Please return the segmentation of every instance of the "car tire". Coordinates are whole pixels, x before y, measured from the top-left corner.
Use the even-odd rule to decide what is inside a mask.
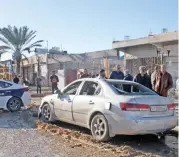
[[[54,121],[52,111],[51,113],[51,109],[49,105],[49,103],[48,105],[47,103],[43,105],[41,112],[41,117],[42,121],[49,123]]]
[[[102,142],[110,140],[109,134],[109,130],[108,123],[105,117],[101,114],[96,114],[92,119],[90,129],[91,127],[91,132],[94,138],[98,141]]]
[[[12,97],[12,99],[11,97],[7,103],[7,109],[11,112],[15,112],[20,110],[23,104],[22,103],[21,99],[17,97]]]

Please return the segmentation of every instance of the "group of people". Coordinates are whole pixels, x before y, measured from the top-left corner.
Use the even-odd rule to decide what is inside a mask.
[[[55,75],[55,71],[52,71],[52,76],[51,74],[50,79],[52,87],[52,93],[54,93],[58,88],[57,83],[58,85],[59,80],[57,75]],[[26,79],[25,80],[19,75],[20,76],[14,75],[13,82],[17,84],[20,84],[23,85],[28,83],[26,82],[30,82]],[[41,77],[37,77],[35,81],[37,89],[37,93],[40,93],[41,95],[41,87],[42,85],[41,81],[42,81]]]
[[[155,66],[154,71],[152,74],[148,68],[147,70],[145,66],[140,66],[139,69],[139,73],[133,77],[129,72],[128,70],[124,70],[124,72],[122,71],[120,66],[118,65],[115,70],[111,72],[109,79],[125,80],[129,81],[133,81],[143,85],[159,94],[159,95],[163,96],[167,96],[168,92],[169,89],[173,87],[173,84],[172,77],[166,70],[166,66],[164,65],[159,66]],[[85,68],[83,74],[81,71],[79,79],[80,78],[94,78],[96,77],[100,79],[108,79],[105,75],[105,70],[103,69],[100,70],[99,74],[93,74],[95,75],[88,74],[87,68],[86,70]],[[52,71],[52,76],[51,74],[50,79],[52,87],[52,93],[54,93],[54,91],[58,89],[58,85],[59,79],[57,75],[55,75],[55,71]],[[37,76],[36,81],[37,89],[37,93],[41,92],[41,78]],[[22,78],[19,76],[18,78],[16,74],[12,82],[19,84],[23,84],[22,82]]]
[[[124,70],[124,72],[122,72],[121,67],[118,65],[115,70],[111,72],[109,79],[125,80],[129,81],[133,81],[143,85],[148,88],[154,91],[160,95],[161,96],[165,96],[165,98],[168,94],[169,88],[170,90],[173,86],[172,76],[166,71],[166,66],[164,65],[159,66],[155,66],[154,71],[152,74],[149,68],[148,70],[145,66],[140,66],[139,69],[139,73],[133,77],[129,72],[128,70]],[[86,78],[95,77],[103,79],[107,79],[105,75],[105,71],[104,69],[100,70],[100,71],[98,75],[92,75],[92,76],[88,74],[87,69],[85,69],[83,74],[82,72],[80,78]]]
[[[58,89],[58,85],[59,79],[57,75],[56,76],[55,71],[52,71],[52,76],[51,74],[50,78],[52,89],[52,94],[54,94],[55,90],[56,90]],[[41,83],[42,79],[39,77],[36,78],[37,93],[40,93],[41,95]]]

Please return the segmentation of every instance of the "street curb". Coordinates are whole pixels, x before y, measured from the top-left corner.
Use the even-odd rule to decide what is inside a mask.
[[[50,92],[45,92],[47,93],[37,94],[31,94],[31,97],[42,97],[53,94]]]

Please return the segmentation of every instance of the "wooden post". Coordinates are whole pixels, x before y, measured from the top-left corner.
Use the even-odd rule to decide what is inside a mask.
[[[104,59],[103,57],[104,65],[105,73],[106,77],[109,77],[110,74],[108,73],[110,73],[109,68],[109,61],[106,56]]]

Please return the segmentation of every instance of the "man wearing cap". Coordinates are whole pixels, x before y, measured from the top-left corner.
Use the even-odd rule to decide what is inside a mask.
[[[51,76],[50,77],[51,82],[52,86],[52,94],[54,94],[55,90],[59,89],[58,88],[57,85],[59,81],[58,76],[55,75],[55,71],[53,71]]]
[[[119,64],[117,67],[116,65],[116,71],[112,71],[111,76],[110,74],[110,79],[114,79],[123,80],[124,79],[124,75],[122,71],[121,72],[121,68]]]

